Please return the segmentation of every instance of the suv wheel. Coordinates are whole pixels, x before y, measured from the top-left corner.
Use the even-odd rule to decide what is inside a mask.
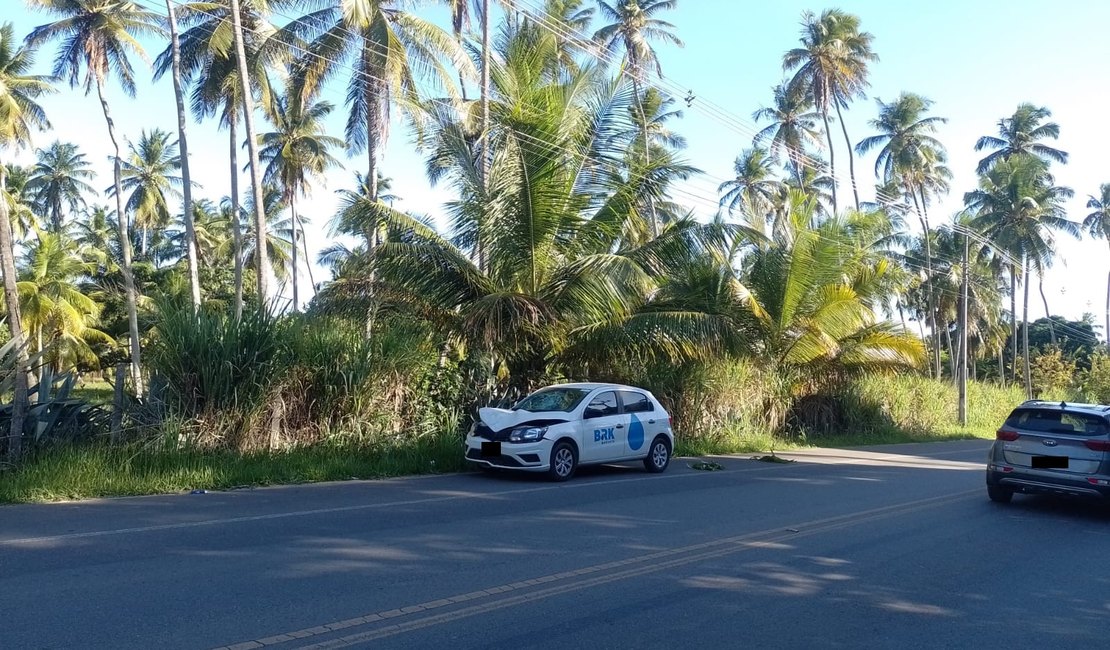
[[[999,486],[987,485],[988,498],[993,502],[1000,503],[1010,503],[1013,496],[1013,491]]]

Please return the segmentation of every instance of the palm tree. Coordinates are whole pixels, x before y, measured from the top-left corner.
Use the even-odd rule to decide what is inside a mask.
[[[64,226],[65,208],[72,212],[85,207],[85,194],[95,194],[94,188],[87,182],[94,179],[95,175],[85,156],[75,144],[56,141],[47,148],[36,150],[37,161],[33,167],[28,184],[28,190],[33,198],[35,208],[41,213],[48,216],[51,227],[55,232],[60,232]]]
[[[994,150],[980,161],[976,172],[983,175],[998,162],[1006,160],[1015,155],[1032,155],[1049,162],[1067,163],[1068,153],[1041,143],[1045,138],[1058,139],[1060,131],[1059,125],[1053,122],[1043,123],[1045,119],[1051,117],[1051,111],[1044,107],[1037,107],[1029,103],[1022,103],[1018,107],[1012,116],[998,121],[998,136],[983,136],[976,142],[975,151]]]
[[[747,305],[752,317],[751,338],[756,341],[758,358],[781,377],[788,397],[795,398],[815,392],[831,381],[855,374],[916,366],[924,357],[921,341],[901,328],[876,318],[876,309],[888,294],[892,264],[872,246],[887,239],[890,223],[866,223],[882,213],[851,213],[847,217],[833,218],[815,227],[798,227],[790,241],[756,249],[746,261],[741,280],[748,294]],[[797,215],[792,221],[804,225],[806,215]],[[779,411],[776,418],[781,422],[785,414]],[[775,405],[767,404],[769,414]]]
[[[805,185],[803,171],[806,166],[813,166],[806,153],[809,145],[818,144],[820,135],[816,120],[821,116],[813,110],[812,97],[797,87],[784,83],[773,88],[773,105],[756,110],[752,116],[755,121],[768,120],[770,124],[757,133],[753,141],[753,145],[760,146],[769,139],[769,153],[776,158],[784,151],[799,184],[804,189]]]
[[[263,134],[260,139],[262,160],[266,162],[265,179],[268,184],[281,186],[283,202],[289,206],[292,238],[292,265],[293,311],[299,310],[298,273],[298,241],[301,237],[300,219],[296,209],[296,200],[299,195],[307,196],[311,189],[311,181],[322,180],[326,170],[341,166],[338,160],[331,155],[330,149],[343,147],[342,139],[326,136],[323,122],[335,107],[329,102],[314,102],[291,90],[284,97],[278,98],[269,107],[268,116],[276,131]]]
[[[148,132],[142,131],[138,144],[129,143],[130,155],[122,167],[122,189],[129,194],[126,204],[126,210],[133,218],[133,227],[142,232],[140,255],[145,258],[148,252],[148,243],[153,229],[158,237],[169,224],[170,216],[168,198],[178,199],[182,196],[179,189],[183,184],[183,178],[175,174],[182,167],[176,144],[170,141],[170,133],[158,129]]]
[[[593,20],[596,10],[592,7],[584,7],[585,0],[544,0],[541,17],[556,41],[558,53],[556,59],[561,67],[568,70],[575,70],[580,66],[576,56],[582,52],[593,53],[596,49],[595,41],[585,35]]]
[[[751,226],[762,230],[772,214],[776,194],[781,192],[782,184],[774,175],[774,160],[765,149],[754,147],[743,152],[734,160],[735,177],[721,184],[718,188],[718,193],[722,193],[719,206],[726,207],[730,214],[739,209],[749,220]]]
[[[188,270],[191,297],[194,310],[199,309],[201,302],[201,291],[193,219],[193,205],[187,134],[187,127],[182,76],[180,39],[175,6],[172,0],[166,0],[167,18],[171,39],[170,45],[172,74],[178,125],[178,142],[183,183],[183,203],[182,212],[184,220]]]
[[[111,211],[107,206],[95,205],[86,214],[84,218],[74,223],[68,234],[80,250],[87,251],[96,251],[101,254],[100,267],[94,275],[98,277],[102,277],[117,272],[121,255],[118,232],[113,232],[111,221]]]
[[[654,17],[657,13],[674,8],[677,0],[617,0],[614,7],[604,0],[597,0],[602,17],[609,22],[594,34],[594,41],[611,53],[623,52],[621,76],[627,73],[631,78],[633,89],[644,130],[643,140],[648,141],[647,123],[641,90],[641,82],[646,81],[646,74],[653,72],[661,77],[662,69],[650,40],[657,39],[682,47],[684,43],[673,33],[674,25]],[[654,211],[649,203],[649,210],[652,236],[658,236],[659,229]],[[650,167],[650,146],[643,150],[646,166]]]
[[[383,223],[391,234],[372,252],[346,256],[340,277],[320,294],[321,303],[364,305],[370,301],[414,310],[456,340],[461,340],[497,368],[509,368],[512,385],[522,389],[538,380],[551,354],[563,347],[576,328],[593,326],[630,314],[652,290],[650,267],[663,267],[683,242],[693,239],[690,225],[676,224],[650,244],[641,245],[628,235],[641,219],[635,212],[645,185],[643,174],[632,174],[622,165],[634,137],[630,95],[604,79],[598,69],[586,68],[556,76],[547,74],[558,55],[555,43],[521,24],[510,25],[498,47],[531,52],[529,57],[502,57],[492,71],[489,197],[485,197],[477,169],[476,142],[466,137],[468,128],[458,113],[443,109],[430,115],[427,165],[432,181],[452,183],[460,198],[446,207],[452,219],[452,238],[442,236],[418,220],[353,191],[342,211],[346,227],[360,228],[363,223]],[[471,253],[480,227],[486,263],[480,266]],[[674,331],[661,325],[656,334]]]
[[[849,169],[857,211],[860,207],[851,144],[841,111],[853,98],[862,96],[868,84],[868,64],[879,59],[872,49],[873,34],[860,31],[860,18],[837,9],[823,11],[819,17],[808,11],[803,14],[801,47],[790,50],[783,57],[784,71],[797,69],[789,83],[794,92],[806,92],[812,97],[813,105],[822,117],[828,142],[830,168],[835,179],[835,159],[829,122],[829,107],[836,109],[848,148]],[[835,191],[833,198],[834,213],[838,210]]]
[[[8,164],[4,170],[5,178],[5,186],[2,191],[3,197],[7,204],[9,218],[13,232],[13,243],[24,240],[32,231],[36,231],[42,228],[39,218],[33,206],[34,202],[27,187],[30,178],[31,168],[23,166]]]
[[[368,158],[367,177],[375,191],[378,174],[378,157],[387,137],[391,108],[396,103],[405,114],[412,116],[420,112],[417,74],[426,73],[446,89],[451,89],[453,81],[442,59],[448,59],[467,76],[473,75],[473,66],[458,43],[449,34],[432,23],[405,11],[399,0],[349,0],[340,6],[334,3],[293,22],[283,30],[287,39],[303,38],[312,39],[292,75],[306,97],[318,94],[327,80],[352,62],[347,89],[348,117],[345,132],[349,153],[356,153],[365,150]]]
[[[875,168],[876,178],[885,183],[902,178],[904,172],[916,168],[927,154],[924,150],[935,151],[944,151],[942,143],[934,137],[938,125],[947,122],[947,118],[925,115],[934,102],[916,94],[903,92],[894,102],[885,103],[880,99],[875,99],[879,110],[877,118],[869,121],[870,126],[879,133],[863,139],[854,147],[857,153],[864,155],[879,147]]]
[[[136,38],[143,35],[161,35],[157,15],[140,7],[137,3],[124,0],[30,0],[33,5],[59,16],[59,20],[35,28],[27,38],[28,45],[38,45],[58,38],[63,42],[53,68],[54,75],[67,81],[71,87],[84,86],[86,94],[96,88],[114,150],[113,165],[114,188],[123,262],[121,269],[124,280],[129,326],[131,358],[131,373],[136,393],[143,394],[136,288],[131,270],[131,251],[122,196],[122,158],[118,139],[105,92],[105,84],[114,76],[129,96],[135,95],[134,73],[129,56],[135,55],[145,59],[145,52]]]
[[[61,233],[44,232],[28,246],[18,285],[24,327],[35,344],[35,349],[58,373],[79,363],[96,364],[97,358],[89,344],[95,342],[112,344],[111,337],[95,328],[101,309],[97,301],[82,291],[81,282],[93,274],[97,267],[97,262],[86,258],[83,250]]]
[[[191,102],[192,112],[199,118],[218,116],[222,127],[227,127],[229,136],[230,200],[232,213],[239,213],[240,206],[239,125],[242,120],[242,85],[240,81],[230,0],[185,3],[179,8],[180,20],[185,28],[180,37],[182,77],[186,84],[192,85]],[[296,5],[297,0],[270,0],[263,7],[254,2],[241,6],[239,15],[249,78],[264,107],[271,101],[268,69],[283,64],[289,51],[276,35],[276,30],[260,11],[265,8],[289,8]],[[241,316],[243,305],[243,240],[240,220],[232,220],[232,239],[237,252],[234,256],[234,310],[237,319]],[[173,68],[172,49],[168,48],[160,54],[155,63],[155,80]]]
[[[290,219],[286,219],[282,216],[287,207],[283,199],[281,191],[271,186],[265,192],[261,208],[266,217],[267,225],[265,231],[265,247],[267,266],[273,269],[275,277],[279,283],[285,283],[290,277],[290,267],[292,255],[292,224]],[[257,229],[248,233],[244,239],[243,255],[249,259],[253,258],[255,262],[254,267],[258,269]],[[247,197],[239,218],[247,218],[255,213],[256,207],[253,193]]]
[[[262,173],[259,157],[256,130],[254,124],[254,99],[249,74],[249,63],[247,55],[243,25],[243,17],[239,0],[230,0],[230,8],[235,54],[235,60],[239,86],[239,95],[246,134],[249,163],[254,209],[255,241],[267,241],[267,222],[262,203],[257,197],[263,196]],[[271,271],[268,255],[258,254],[256,258],[257,265],[256,272],[257,293],[261,304],[266,305],[268,297],[268,284]]]
[[[979,189],[965,194],[965,205],[975,213],[972,225],[1010,255],[1011,299],[1013,305],[1017,275],[1021,274],[1024,284],[1023,323],[1022,333],[1023,337],[1024,376],[1027,393],[1032,396],[1028,343],[1028,313],[1030,270],[1040,273],[1051,262],[1055,248],[1052,232],[1058,230],[1074,236],[1080,233],[1079,225],[1067,219],[1063,202],[1074,194],[1069,188],[1054,185],[1044,161],[1032,156],[1015,156],[998,162],[981,178]],[[1016,323],[1012,330],[1016,339]]]
[[[938,125],[947,122],[946,118],[924,115],[932,105],[931,101],[919,95],[904,92],[895,101],[888,104],[876,98],[879,110],[878,117],[870,121],[870,126],[879,133],[865,138],[856,145],[855,151],[862,156],[879,147],[875,168],[876,177],[885,184],[901,184],[905,197],[912,200],[921,221],[925,251],[927,313],[930,318],[935,343],[933,360],[935,377],[939,378],[941,373],[940,347],[936,300],[932,293],[933,260],[931,236],[927,213],[927,188],[946,183],[948,172],[943,165],[944,147],[934,136]]]
[[[835,186],[835,180],[829,173],[829,168],[825,161],[809,157],[810,163],[802,163],[800,167],[796,166],[792,163],[787,163],[787,175],[783,182],[784,187],[788,190],[795,190],[815,200],[816,215],[824,217],[832,215],[832,197]]]
[[[1100,195],[1090,197],[1086,207],[1093,211],[1085,217],[1083,226],[1093,238],[1101,238],[1110,242],[1110,183],[1100,185]],[[1108,274],[1107,289],[1106,324],[1104,334],[1110,343],[1110,274]]]
[[[52,87],[46,78],[29,74],[34,64],[34,52],[31,47],[17,47],[12,23],[5,23],[0,29],[0,156],[10,149],[21,149],[27,145],[34,130],[44,130],[50,126],[43,109],[35,102],[39,97],[51,91]],[[8,325],[17,365],[15,374],[12,415],[7,438],[7,452],[10,462],[16,463],[21,456],[23,428],[28,402],[28,356],[25,343],[16,273],[15,252],[6,186],[7,164],[0,158],[0,273],[3,277],[5,302]]]

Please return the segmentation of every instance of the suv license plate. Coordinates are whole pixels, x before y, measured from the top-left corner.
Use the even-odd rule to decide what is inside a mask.
[[[498,440],[493,442],[482,442],[481,453],[483,457],[496,457],[501,455],[501,444]]]
[[[1069,458],[1065,456],[1032,456],[1031,463],[1032,468],[1037,469],[1066,469],[1069,465]]]

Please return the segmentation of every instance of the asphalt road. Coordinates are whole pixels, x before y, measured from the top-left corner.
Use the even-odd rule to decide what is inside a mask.
[[[976,441],[792,454],[793,464],[768,464],[745,458],[720,458],[724,471],[695,471],[678,458],[665,475],[648,475],[635,466],[588,469],[566,485],[529,477],[461,475],[0,508],[0,649],[49,648],[458,648],[895,647],[1104,647],[1110,627],[1110,514],[1101,507],[1018,495],[1009,507],[987,501],[982,468],[987,443]]]

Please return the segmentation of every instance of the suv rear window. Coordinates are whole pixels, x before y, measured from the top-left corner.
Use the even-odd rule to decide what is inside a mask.
[[[1091,436],[1110,434],[1110,423],[1104,418],[1095,415],[1064,410],[1042,409],[1016,409],[1005,422],[1007,426],[1028,431],[1059,434],[1091,435]]]

